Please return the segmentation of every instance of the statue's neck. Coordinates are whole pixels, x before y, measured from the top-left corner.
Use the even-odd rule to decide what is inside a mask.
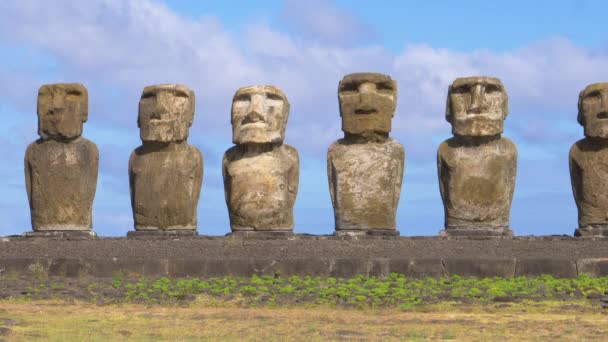
[[[458,142],[459,142],[464,145],[477,146],[489,143],[495,141],[496,141],[501,139],[501,135],[499,132],[499,134],[488,136],[461,136],[463,135],[454,134],[454,136]]]
[[[160,152],[168,152],[177,151],[183,149],[187,144],[186,139],[181,141],[162,142],[154,141],[143,141],[143,145],[145,149]]]
[[[45,138],[43,139],[41,138],[42,141],[45,142],[66,143],[70,143],[79,141],[81,138],[81,136],[77,136],[75,137],[65,138],[59,137]]]
[[[355,134],[346,132],[344,134],[344,140],[345,140],[351,143],[383,143],[387,141],[389,137],[389,133],[387,132],[370,131],[366,131],[359,134]]]
[[[591,142],[595,145],[602,146],[608,146],[608,137],[587,136],[586,136],[586,139]]]
[[[280,147],[283,143],[273,142],[269,143],[251,143],[239,144],[237,147],[247,155],[255,155],[264,153],[272,151]]]

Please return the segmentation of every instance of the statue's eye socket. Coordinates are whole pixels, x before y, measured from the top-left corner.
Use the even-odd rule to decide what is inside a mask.
[[[594,91],[593,91],[589,93],[584,97],[588,98],[599,98],[601,96],[600,91],[596,90]]]
[[[250,95],[248,94],[240,94],[236,96],[235,96],[233,100],[234,102],[239,101],[250,101]]]
[[[266,95],[267,99],[274,100],[283,100],[283,97],[278,94],[272,93],[266,93]]]
[[[501,92],[501,88],[500,87],[496,85],[490,84],[485,87],[485,93],[490,93]]]
[[[175,93],[176,98],[177,97],[189,99],[191,97],[188,94],[180,91],[179,91]]]
[[[463,85],[452,89],[451,92],[453,94],[465,94],[470,92],[470,86],[466,85]]]
[[[358,92],[358,89],[360,84],[358,83],[352,82],[349,82],[341,84],[340,91],[342,93],[353,93]]]
[[[79,96],[83,95],[82,94],[80,91],[74,90],[68,90],[66,93],[66,95]]]
[[[393,85],[387,82],[381,82],[383,83],[378,83],[376,84],[376,88],[378,92],[389,93],[395,92],[394,91]]]
[[[147,92],[142,94],[141,99],[146,99],[155,97],[155,93],[153,92]]]

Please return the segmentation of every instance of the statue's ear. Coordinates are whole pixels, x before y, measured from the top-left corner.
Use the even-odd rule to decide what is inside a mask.
[[[449,85],[447,93],[446,106],[445,117],[447,122],[452,123],[452,117],[453,115],[451,107],[451,99],[452,85]]]
[[[584,90],[579,93],[578,103],[577,107],[578,109],[577,120],[581,126],[584,126],[585,125],[585,121],[584,116],[582,112],[582,104],[583,100]]]
[[[84,108],[81,108],[82,121],[83,123],[88,121],[88,107],[89,109],[88,102],[88,92],[87,88],[80,84],[79,83],[79,87],[81,92],[82,100],[81,104]]]

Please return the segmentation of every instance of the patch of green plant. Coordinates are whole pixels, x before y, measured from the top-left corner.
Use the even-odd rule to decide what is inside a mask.
[[[462,301],[483,303],[488,302],[557,300],[584,299],[591,295],[603,295],[608,289],[608,277],[593,278],[587,275],[581,275],[575,278],[559,279],[551,276],[503,278],[499,277],[485,278],[464,278],[459,276],[419,279],[406,277],[402,274],[392,273],[384,278],[358,276],[350,279],[293,276],[286,278],[265,275],[261,276],[255,275],[249,278],[227,276],[220,278],[201,279],[197,278],[175,279],[166,278],[154,279],[141,278],[135,281],[128,281],[118,277],[112,279],[111,286],[120,291],[128,301],[149,303],[166,302],[176,302],[203,296],[221,301],[238,300],[239,305],[260,306],[321,305],[328,306],[342,306],[359,308],[374,307],[396,307],[407,310],[421,304],[429,304],[446,301]]]

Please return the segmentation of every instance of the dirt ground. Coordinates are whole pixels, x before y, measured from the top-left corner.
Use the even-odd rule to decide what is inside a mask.
[[[469,341],[532,341],[549,340],[582,341],[605,341],[608,334],[608,313],[582,303],[565,305],[559,302],[472,305],[447,303],[423,307],[410,311],[368,309],[364,310],[319,308],[221,308],[207,307],[204,302],[192,302],[188,307],[168,306],[147,306],[131,304],[97,306],[91,303],[60,301],[5,301],[0,301],[0,337],[12,341],[62,341],[75,340],[98,341],[137,341],[160,340],[185,341],[215,340],[228,341],[322,341],[344,340],[411,341],[440,340]]]

